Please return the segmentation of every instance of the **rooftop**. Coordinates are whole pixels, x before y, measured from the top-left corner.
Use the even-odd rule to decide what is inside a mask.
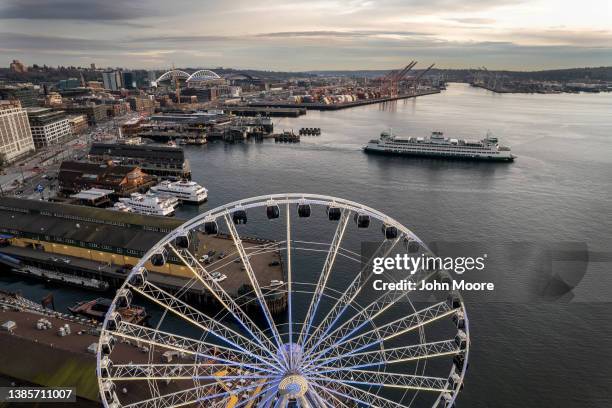
[[[179,147],[155,144],[143,144],[139,145],[112,143],[93,143],[89,155],[117,157],[126,157],[142,159],[170,159],[178,161],[182,163],[185,159],[184,150]]]

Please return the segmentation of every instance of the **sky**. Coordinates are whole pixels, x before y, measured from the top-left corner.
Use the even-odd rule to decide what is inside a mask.
[[[172,67],[225,67],[290,71],[386,69],[401,67],[411,60],[418,60],[421,67],[434,63],[441,68],[474,68],[530,70],[593,66],[612,66],[612,0],[349,0],[345,1],[307,0],[234,0],[216,1],[200,0],[0,0],[0,66],[7,66],[12,59],[19,59],[29,65],[34,64],[87,66],[162,69]]]

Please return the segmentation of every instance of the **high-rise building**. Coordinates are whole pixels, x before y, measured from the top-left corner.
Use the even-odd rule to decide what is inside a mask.
[[[136,88],[136,85],[135,76],[133,72],[125,71],[122,74],[122,81],[124,88],[128,89],[132,89]]]
[[[0,101],[0,153],[5,161],[10,163],[35,150],[35,147],[28,121],[28,116],[26,110],[22,108],[19,101],[14,100],[12,101]]]
[[[109,90],[116,91],[122,88],[123,86],[121,71],[106,71],[102,73],[104,88]]]
[[[56,111],[49,108],[28,108],[27,111],[31,132],[36,148],[44,147],[63,142],[69,139],[72,134],[69,121],[63,111]]]
[[[10,70],[13,72],[19,73],[23,73],[27,72],[27,68],[23,63],[18,60],[13,60],[10,65]]]

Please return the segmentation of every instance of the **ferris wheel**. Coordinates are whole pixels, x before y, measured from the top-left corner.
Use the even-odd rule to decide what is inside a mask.
[[[370,207],[343,199],[315,194],[274,194],[236,201],[198,215],[164,237],[138,261],[115,296],[104,322],[97,350],[97,376],[104,407],[305,407],[452,407],[464,383],[470,345],[469,325],[462,297],[454,292],[419,293],[415,290],[374,290],[373,282],[384,276],[371,273],[374,260],[408,252],[414,256],[434,255],[416,235],[394,219]],[[386,277],[397,282],[449,281],[446,271],[422,269]],[[144,304],[157,315],[149,324],[131,321],[124,311],[136,304]]]

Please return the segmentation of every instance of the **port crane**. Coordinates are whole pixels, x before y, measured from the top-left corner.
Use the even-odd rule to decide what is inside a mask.
[[[412,81],[413,92],[415,92],[416,94],[417,87],[420,79],[435,66],[435,63],[434,63],[417,75]]]
[[[401,70],[395,70],[390,72],[382,77],[382,82],[388,85],[384,88],[390,96],[397,96],[398,94],[399,83],[403,80],[408,73],[418,62],[413,60]]]

